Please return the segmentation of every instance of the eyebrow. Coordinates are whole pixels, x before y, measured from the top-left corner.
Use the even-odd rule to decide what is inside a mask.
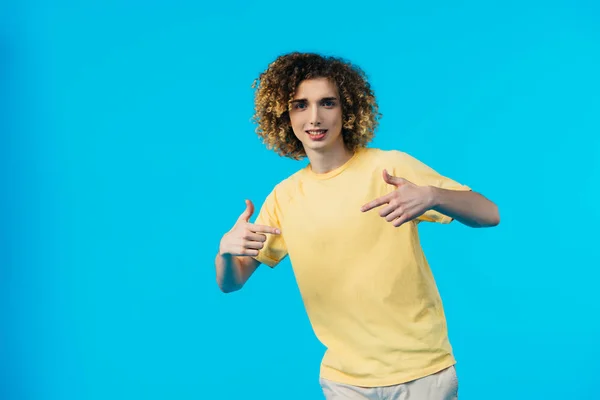
[[[320,100],[321,102],[326,101],[332,101],[339,100],[335,97],[325,97]],[[292,101],[292,103],[307,102],[309,101],[306,99],[296,99]]]

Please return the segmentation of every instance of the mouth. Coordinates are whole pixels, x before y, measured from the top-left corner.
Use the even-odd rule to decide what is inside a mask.
[[[306,132],[311,139],[315,140],[319,140],[325,137],[327,130],[325,129],[310,129],[312,130],[307,130]]]

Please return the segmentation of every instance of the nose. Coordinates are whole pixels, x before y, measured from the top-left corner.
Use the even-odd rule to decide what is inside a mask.
[[[314,126],[318,126],[321,124],[320,117],[319,108],[317,105],[313,105],[311,109],[310,120],[310,124]]]

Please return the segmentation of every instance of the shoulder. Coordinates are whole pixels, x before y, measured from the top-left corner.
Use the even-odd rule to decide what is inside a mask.
[[[427,175],[433,172],[428,166],[411,154],[405,151],[395,149],[387,150],[375,149],[371,152],[374,161],[371,162],[371,165],[375,166],[378,170],[385,169],[391,174],[397,176],[402,176],[410,180],[418,179],[418,176],[423,174]]]
[[[274,190],[283,193],[293,190],[299,183],[303,181],[303,178],[305,170],[304,168],[297,171],[291,175],[285,178],[275,185]]]
[[[408,164],[415,160],[415,158],[406,152],[401,150],[391,149],[388,150],[376,148],[368,148],[365,153],[368,157],[375,161],[384,165],[397,165]]]
[[[268,195],[266,200],[270,202],[274,202],[280,205],[289,202],[294,196],[294,195],[300,186],[302,181],[303,169],[298,171],[276,183],[273,188]]]

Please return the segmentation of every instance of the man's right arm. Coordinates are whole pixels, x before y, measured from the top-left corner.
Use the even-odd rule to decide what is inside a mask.
[[[215,262],[217,283],[221,291],[225,293],[228,293],[236,291],[242,288],[243,286],[261,263],[252,257],[246,256],[236,256],[229,254],[222,254],[218,253],[216,257]]]
[[[218,253],[215,260],[216,274],[217,283],[220,289],[225,293],[236,291],[242,288],[246,282],[258,267],[261,263],[255,259],[263,248],[267,239],[267,234],[277,235],[282,234],[278,228],[268,226],[251,224],[249,220],[254,211],[254,206],[250,200],[246,200],[247,208],[240,216],[231,230],[223,236],[220,243]]]

